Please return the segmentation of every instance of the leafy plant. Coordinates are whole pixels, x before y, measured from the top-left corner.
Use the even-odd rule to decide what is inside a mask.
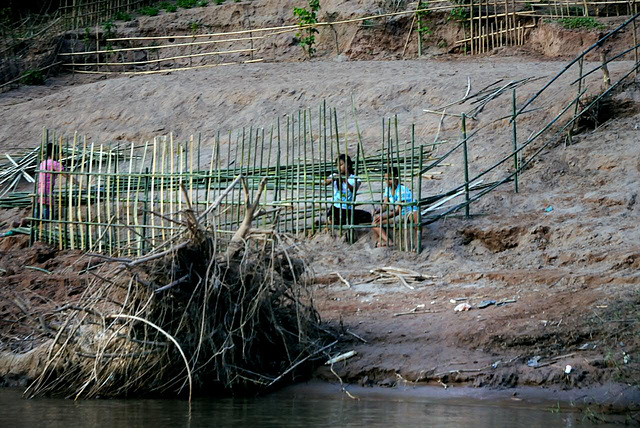
[[[220,5],[224,3],[225,0],[215,0],[216,5]]]
[[[176,5],[176,6],[187,9],[192,8],[196,6],[198,0],[177,0]]]
[[[596,20],[592,17],[572,17],[568,18],[562,18],[557,20],[558,23],[565,28],[570,29],[603,29],[604,25]]]
[[[201,28],[201,24],[197,22],[194,21],[189,23],[189,27],[192,33],[198,32],[196,31]]]
[[[115,13],[113,17],[114,20],[126,21],[127,22],[132,20],[132,16],[125,12],[120,11],[116,13]]]
[[[452,20],[457,22],[462,23],[467,21],[469,17],[469,13],[465,7],[459,7],[451,10],[447,20]]]
[[[208,0],[198,0],[197,5],[197,7],[207,7],[208,5]]]
[[[298,23],[299,29],[295,36],[298,38],[298,44],[305,50],[309,57],[313,57],[316,51],[314,46],[315,42],[315,35],[319,31],[313,25],[317,23],[317,13],[320,8],[319,0],[308,0],[309,9],[303,8],[293,8],[293,15],[298,18]]]
[[[27,85],[39,85],[44,84],[45,79],[43,74],[42,74],[41,70],[36,69],[32,69],[24,72],[21,77],[20,82]]]
[[[116,34],[113,30],[117,27],[116,26],[111,19],[110,19],[103,23],[103,36],[104,40],[113,38],[117,35]],[[112,50],[113,48],[112,44],[108,41],[105,47],[106,50]]]
[[[83,38],[82,40],[84,44],[86,49],[89,49],[90,37],[90,31],[88,27],[85,27],[84,29]]]
[[[139,9],[138,8],[138,13],[142,15],[151,16],[157,16],[159,12],[159,9],[155,7],[151,6],[146,6]]]

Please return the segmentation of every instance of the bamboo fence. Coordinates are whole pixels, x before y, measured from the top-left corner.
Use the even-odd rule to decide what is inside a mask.
[[[636,0],[591,1],[567,0],[532,2],[517,0],[469,0],[469,2],[456,8],[468,17],[465,21],[465,33],[470,34],[455,43],[463,46],[466,51],[472,54],[482,54],[499,47],[525,45],[530,30],[536,27],[540,18],[559,20],[580,17],[591,17],[628,16],[635,14],[636,8]]]
[[[66,29],[76,29],[94,26],[109,19],[114,18],[118,12],[126,13],[134,11],[142,7],[154,4],[156,0],[65,0],[61,4],[59,10],[63,17],[64,25]]]
[[[224,197],[212,226],[223,237],[236,231],[244,217],[243,189],[237,186],[222,196],[221,192],[240,175],[246,180],[251,198],[263,179],[269,180],[261,201],[264,211],[258,220],[258,229],[273,228],[277,231],[302,235],[310,235],[322,230],[354,240],[360,229],[372,228],[372,224],[354,225],[354,210],[382,205],[384,187],[383,176],[390,165],[399,168],[401,182],[415,196],[413,201],[388,205],[390,209],[417,210],[425,182],[441,175],[442,169],[424,175],[418,172],[437,159],[432,151],[444,142],[417,143],[412,125],[401,138],[397,118],[388,118],[382,122],[380,146],[375,152],[366,153],[355,118],[347,129],[348,114],[340,119],[337,110],[323,104],[313,111],[309,109],[285,116],[266,128],[251,127],[218,135],[205,143],[198,135],[179,142],[172,135],[159,137],[144,143],[89,143],[85,137],[56,137],[53,132],[44,130],[41,147],[54,143],[64,171],[54,172],[37,169],[34,196],[41,192],[52,196],[48,199],[35,197],[33,215],[33,239],[46,241],[61,248],[81,249],[123,256],[142,255],[167,241],[181,226],[169,218],[190,206],[199,217],[216,198]],[[326,179],[341,172],[336,168],[336,158],[345,154],[353,160],[356,175],[361,182],[355,200],[339,201],[333,199],[335,189]],[[420,246],[419,217],[405,216],[405,220],[383,226],[401,249],[417,251]],[[327,219],[327,213],[334,205],[346,207],[347,216],[338,215],[331,224]],[[47,181],[53,188],[43,191],[38,189],[46,174],[67,177]]]

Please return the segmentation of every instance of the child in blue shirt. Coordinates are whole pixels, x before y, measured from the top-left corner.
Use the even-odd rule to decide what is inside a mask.
[[[397,167],[389,167],[384,176],[385,189],[383,195],[383,207],[373,216],[373,222],[374,226],[373,231],[377,242],[377,246],[393,246],[393,243],[384,229],[383,225],[392,223],[395,218],[407,223],[408,224],[417,224],[418,220],[418,207],[410,205],[404,206],[399,204],[411,203],[415,201],[410,190],[399,182],[399,172]]]
[[[332,184],[333,188],[333,204],[327,212],[327,221],[331,224],[357,224],[370,223],[372,220],[371,214],[365,210],[355,209],[353,205],[346,203],[355,201],[355,195],[361,182],[354,174],[353,162],[349,155],[342,154],[336,159],[336,163],[339,173],[334,173],[325,180],[326,185]]]

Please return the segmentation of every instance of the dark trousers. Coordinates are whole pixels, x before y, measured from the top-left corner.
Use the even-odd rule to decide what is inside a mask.
[[[346,225],[354,224],[354,225],[370,223],[372,222],[372,215],[367,211],[359,209],[348,209],[332,206],[327,212],[327,218],[332,224],[337,225],[341,224]]]

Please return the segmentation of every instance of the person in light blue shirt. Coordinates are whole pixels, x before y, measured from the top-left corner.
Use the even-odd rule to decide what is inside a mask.
[[[339,172],[331,174],[325,181],[325,185],[333,185],[333,192],[332,205],[327,212],[327,219],[328,223],[336,225],[357,224],[369,223],[373,220],[371,214],[365,210],[357,209],[349,202],[354,202],[356,193],[361,182],[354,174],[353,162],[349,155],[341,154],[336,160],[336,165]]]
[[[383,204],[380,210],[376,212],[373,218],[373,222],[374,226],[373,231],[376,238],[377,246],[393,246],[393,243],[384,229],[383,225],[392,223],[395,220],[399,220],[409,224],[418,224],[418,207],[415,205],[403,205],[415,202],[411,190],[399,182],[399,172],[397,167],[389,167],[384,176],[385,189],[383,195]]]

